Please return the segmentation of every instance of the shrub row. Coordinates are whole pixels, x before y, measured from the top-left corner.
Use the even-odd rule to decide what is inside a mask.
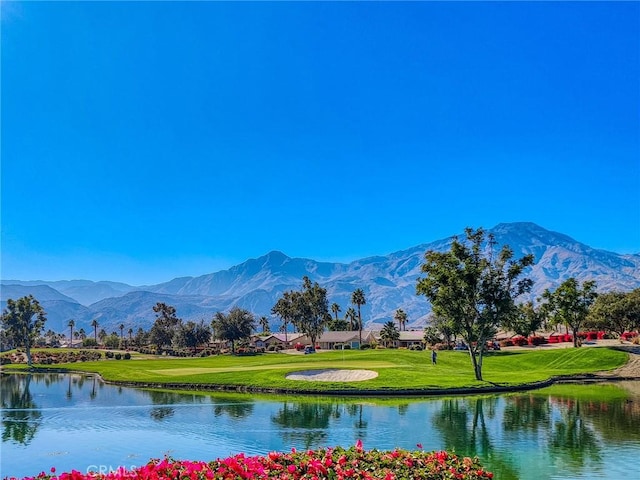
[[[63,363],[70,363],[101,360],[102,355],[99,351],[81,350],[79,351],[49,352],[32,352],[32,360],[33,364],[49,365]],[[27,356],[22,350],[18,350],[10,354],[6,354],[0,357],[1,364],[18,364],[27,363]]]
[[[119,352],[115,353],[111,351],[106,351],[105,354],[106,358],[111,359],[120,360],[122,359],[127,360],[131,359],[131,355],[128,351],[123,354]]]

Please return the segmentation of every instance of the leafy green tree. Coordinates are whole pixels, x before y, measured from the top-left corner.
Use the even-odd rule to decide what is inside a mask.
[[[640,288],[637,288],[627,294],[626,301],[626,314],[630,321],[630,326],[629,330],[634,331],[640,331]]]
[[[20,298],[17,300],[7,299],[6,307],[2,314],[2,326],[9,337],[15,341],[18,346],[24,347],[27,358],[28,368],[32,367],[31,347],[44,328],[46,320],[46,313],[38,301],[31,294]]]
[[[394,315],[394,320],[398,322],[399,330],[401,331],[405,330],[407,319],[407,314],[401,309],[397,309]]]
[[[198,323],[189,320],[186,324],[181,324],[178,328],[173,342],[176,346],[189,348],[196,352],[197,346],[209,342],[211,335],[211,330],[207,324],[206,326],[203,320]]]
[[[327,291],[316,282],[312,283],[306,275],[303,279],[303,286],[301,291],[292,293],[294,312],[294,318],[300,332],[310,337],[312,345],[316,345],[316,340],[322,333],[330,316],[328,309]]]
[[[626,331],[630,331],[637,327],[640,314],[640,289],[637,289],[632,292],[611,292],[600,294],[591,307],[585,324],[591,327],[613,332],[620,336]]]
[[[98,339],[98,328],[99,324],[97,319],[93,319],[90,326],[94,328],[94,335],[97,345]]]
[[[153,308],[153,310],[156,314],[156,319],[150,331],[150,342],[158,347],[158,351],[170,346],[177,330],[182,321],[176,315],[176,310],[174,307],[161,302],[158,302]]]
[[[454,237],[449,252],[428,251],[425,255],[425,262],[422,266],[422,271],[427,276],[418,280],[416,289],[418,295],[425,295],[431,304],[434,314],[450,322],[468,345],[470,358],[476,379],[482,381],[482,364],[487,341],[495,336],[497,329],[516,311],[515,298],[530,291],[533,282],[529,278],[517,279],[522,275],[525,268],[533,264],[533,255],[527,255],[518,260],[513,260],[514,254],[511,248],[505,245],[496,255],[494,251],[497,243],[492,235],[486,236],[482,228],[474,230],[468,227],[465,231],[466,239],[464,243]],[[482,248],[487,236],[487,250]]]
[[[542,297],[545,302],[544,307],[549,320],[555,324],[565,324],[571,329],[573,338],[574,347],[578,347],[578,334],[589,313],[590,308],[597,296],[595,281],[585,281],[581,286],[575,278],[571,277],[565,281],[553,292],[548,289],[543,293]]]
[[[331,310],[335,317],[335,320],[337,323],[338,319],[338,313],[341,312],[341,308],[340,305],[334,302],[334,303],[331,304]]]
[[[102,343],[104,343],[108,335],[107,334],[106,330],[103,329],[102,328],[98,334],[99,341]]]
[[[82,343],[82,346],[85,347],[96,347],[97,345],[97,341],[93,338],[85,338]]]
[[[400,337],[400,332],[396,327],[394,321],[387,321],[381,330],[380,335],[381,340],[384,342],[385,346],[389,346],[389,344],[394,344]]]
[[[327,328],[331,331],[345,331],[349,330],[350,325],[349,324],[345,319],[335,319],[333,318],[327,322]]]
[[[505,321],[504,328],[524,337],[528,337],[530,334],[534,333],[542,327],[544,323],[544,315],[538,308],[537,310],[532,301],[529,301],[519,305],[513,316],[509,318]]]
[[[217,312],[212,321],[212,326],[214,337],[221,340],[225,340],[231,343],[232,354],[235,354],[235,342],[239,340],[247,339],[255,329],[255,322],[254,315],[247,310],[237,307],[233,307],[228,314]]]
[[[121,340],[116,332],[112,332],[111,334],[107,336],[104,340],[104,345],[108,348],[112,349],[116,349],[119,348]]]
[[[430,324],[440,336],[442,341],[449,347],[454,340],[457,334],[457,328],[456,324],[452,321],[444,317],[437,316],[432,312],[430,315]]]
[[[436,327],[432,326],[427,326],[424,330],[424,334],[423,339],[426,344],[430,345],[434,345],[441,342],[442,338],[440,333]]]
[[[359,342],[359,346],[363,345],[362,344],[362,328],[363,326],[361,314],[361,306],[366,305],[366,300],[364,292],[362,289],[358,288],[352,294],[351,299],[351,303],[357,306],[358,320]]]
[[[137,331],[133,341],[136,346],[140,347],[149,343],[149,333],[145,332],[143,328],[139,327]]]
[[[73,330],[75,326],[75,320],[71,319],[70,319],[67,324],[70,328],[70,338],[69,336],[70,342],[70,347],[74,346],[73,345]]]

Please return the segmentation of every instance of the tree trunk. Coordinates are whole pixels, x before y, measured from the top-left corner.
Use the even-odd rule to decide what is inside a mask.
[[[470,343],[469,343],[468,347],[469,349],[469,353],[474,371],[475,376],[476,380],[481,381],[483,380],[482,375],[482,363],[477,361],[475,347],[474,349]]]
[[[25,342],[25,351],[27,359],[27,364],[29,369],[33,368],[32,367],[32,358],[30,348],[30,344],[27,340],[27,342]]]

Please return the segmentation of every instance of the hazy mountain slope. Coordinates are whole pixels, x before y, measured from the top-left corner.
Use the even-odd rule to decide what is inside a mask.
[[[74,299],[67,296],[55,289],[47,285],[29,285],[3,284],[0,288],[0,300],[4,302],[9,298],[15,299],[32,294],[39,302],[56,300],[57,301],[65,301],[71,303],[77,303]]]
[[[173,280],[169,282],[153,286],[145,287],[148,291],[181,295],[205,295],[209,296],[228,295],[239,297],[257,290],[271,291],[280,284],[289,285],[296,283],[305,275],[319,279],[324,278],[329,278],[342,270],[342,264],[321,262],[305,259],[291,258],[279,251],[273,251],[256,259],[251,259],[241,264],[222,271],[193,278],[187,277]]]
[[[197,277],[181,277],[161,284],[142,287],[126,292],[131,286],[109,282],[48,282],[86,300],[91,294],[97,298],[113,289],[118,293],[92,304],[85,310],[78,310],[76,321],[85,326],[95,317],[110,332],[123,322],[129,328],[149,328],[155,319],[152,307],[160,301],[174,305],[180,318],[209,321],[216,311],[224,311],[236,305],[269,317],[273,328],[280,322],[270,315],[271,308],[284,291],[301,288],[302,277],[306,275],[326,288],[330,303],[337,302],[341,307],[343,316],[349,306],[351,294],[357,287],[364,290],[367,302],[362,309],[363,320],[369,326],[391,320],[396,309],[401,308],[408,314],[408,326],[422,326],[430,309],[428,302],[415,294],[416,281],[421,275],[421,268],[426,250],[445,251],[449,249],[451,237],[385,255],[365,258],[347,264],[341,263],[319,262],[309,259],[291,258],[280,252],[275,251],[222,271]],[[500,224],[487,231],[495,236],[498,248],[504,244],[511,245],[517,259],[525,254],[533,253],[536,263],[527,274],[536,282],[529,298],[538,298],[546,288],[554,288],[572,275],[580,281],[595,279],[600,291],[640,288],[640,255],[622,255],[592,248],[561,233],[549,231],[535,224],[523,222]],[[61,304],[56,307],[55,318],[62,318],[71,313],[68,305]],[[63,307],[67,308],[64,314],[56,312]],[[42,292],[55,297],[54,291]],[[81,288],[88,288],[83,297]]]
[[[215,312],[230,309],[234,299],[230,298],[189,295],[174,295],[162,294],[144,291],[134,291],[119,297],[102,300],[90,306],[88,310],[91,318],[83,318],[83,322],[96,318],[100,324],[100,328],[104,328],[109,333],[118,328],[119,323],[124,323],[129,328],[136,330],[140,327],[147,329],[152,325],[156,317],[153,308],[160,301],[171,305],[176,308],[178,316],[186,320],[203,320],[210,321]]]
[[[0,307],[3,311],[6,307],[6,300],[10,298],[15,299],[32,294],[40,303],[47,314],[46,330],[51,329],[58,332],[65,331],[67,323],[71,318],[77,321],[83,319],[89,314],[89,310],[72,299],[47,285],[11,285],[3,284],[0,288]]]
[[[76,302],[86,306],[106,298],[121,296],[128,292],[139,289],[136,287],[118,282],[103,281],[95,282],[87,280],[37,281],[2,280],[2,286],[12,284],[26,286],[46,285],[69,297]]]

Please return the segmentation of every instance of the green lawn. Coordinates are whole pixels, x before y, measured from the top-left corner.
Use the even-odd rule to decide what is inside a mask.
[[[309,390],[320,392],[335,390],[351,390],[355,393],[361,389],[385,392],[420,389],[440,389],[489,386],[493,385],[514,386],[548,379],[552,376],[584,373],[615,368],[627,362],[628,354],[605,348],[583,348],[514,352],[497,352],[484,357],[483,382],[475,381],[467,352],[449,351],[439,352],[437,366],[432,366],[429,352],[401,350],[377,350],[328,352],[309,355],[268,354],[243,357],[235,357],[227,355],[202,358],[156,358],[136,355],[132,360],[111,360],[53,365],[44,367],[99,373],[105,380],[162,384],[207,384],[255,387],[266,389]],[[359,382],[303,382],[284,379],[286,374],[293,371],[329,368],[360,369],[375,370],[379,375],[375,379]],[[16,366],[4,366],[3,369],[21,368]]]

